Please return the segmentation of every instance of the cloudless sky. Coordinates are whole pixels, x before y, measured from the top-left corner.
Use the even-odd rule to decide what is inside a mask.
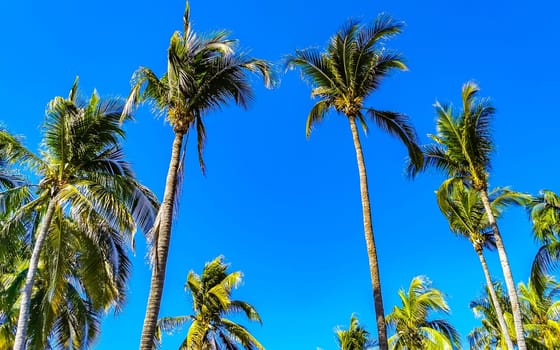
[[[281,85],[269,91],[254,77],[255,98],[248,112],[232,106],[206,117],[208,140],[205,150],[207,176],[200,175],[193,141],[188,142],[187,167],[178,218],[174,224],[161,317],[190,313],[192,301],[182,289],[189,269],[201,273],[204,263],[223,253],[232,271],[243,270],[245,283],[233,296],[252,303],[260,313],[264,324],[249,327],[268,350],[336,349],[333,328],[347,326],[352,312],[357,314],[362,324],[375,334],[375,323],[363,229],[357,167],[349,126],[342,117],[332,114],[305,140],[305,121],[312,104],[309,85],[301,80],[299,71],[280,73]],[[435,131],[434,101],[459,103],[461,85],[472,78],[482,87],[481,96],[490,96],[497,110],[494,129],[496,147],[490,184],[535,194],[543,188],[559,191],[557,162],[559,55],[557,5],[552,1],[375,1],[355,0],[213,1],[191,0],[191,18],[198,33],[227,28],[253,56],[270,60],[282,67],[282,58],[297,48],[322,47],[349,17],[371,22],[380,11],[406,22],[405,32],[386,45],[402,52],[411,70],[394,73],[367,102],[372,106],[409,114],[423,143],[428,142],[427,134]],[[46,103],[56,95],[66,96],[77,74],[83,94],[90,94],[95,87],[102,96],[127,96],[133,71],[143,64],[161,75],[166,69],[166,49],[173,30],[182,30],[183,0],[145,1],[23,1],[0,2],[1,122],[13,133],[25,135],[28,147],[37,149]],[[368,136],[362,138],[367,168],[386,313],[399,303],[397,291],[408,286],[414,275],[428,275],[434,286],[446,293],[452,312],[450,319],[464,338],[479,323],[467,305],[482,291],[484,280],[478,259],[467,241],[454,237],[437,207],[434,192],[444,178],[434,173],[422,174],[412,182],[404,176],[405,147],[372,126]],[[172,129],[145,106],[138,111],[135,121],[127,124],[126,152],[141,181],[162,197],[172,139]],[[146,260],[144,238],[138,236],[127,306],[119,315],[107,315],[96,349],[134,349],[138,347],[151,275]],[[526,281],[536,249],[525,211],[513,207],[500,223],[516,282]],[[184,337],[185,332],[164,338],[163,349],[176,349]],[[501,277],[496,253],[487,254],[493,276]]]

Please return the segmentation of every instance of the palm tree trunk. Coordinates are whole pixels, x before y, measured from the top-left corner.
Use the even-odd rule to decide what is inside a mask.
[[[493,234],[495,240],[500,262],[502,267],[510,301],[512,308],[515,329],[518,348],[520,350],[527,350],[526,346],[522,319],[519,301],[507,255],[499,229],[492,211],[487,191],[484,189],[479,191],[489,222],[492,228]]]
[[[349,117],[350,125],[356,154],[359,173],[364,227],[366,245],[370,269],[370,273],[372,284],[378,336],[379,350],[388,350],[387,333],[382,296],[377,254],[376,249],[372,224],[371,212],[368,187],[367,175],[357,126],[354,117]]]
[[[509,350],[514,350],[514,348],[507,326],[501,306],[492,282],[488,266],[482,251],[483,250],[475,249],[480,261],[485,276],[488,292],[490,295],[498,320],[504,339]]]
[[[164,284],[166,267],[170,241],[174,206],[174,198],[176,194],[177,178],[181,155],[184,133],[176,132],[172,148],[171,158],[167,176],[165,190],[163,200],[160,209],[160,225],[155,248],[157,256],[152,271],[150,290],[142,332],[140,350],[152,350],[154,342],[162,295]]]
[[[31,298],[35,276],[37,272],[41,250],[45,242],[52,220],[56,207],[56,201],[53,196],[50,200],[45,214],[42,221],[33,249],[28,269],[24,286],[21,291],[21,300],[16,333],[13,350],[24,350],[26,346],[27,329]]]

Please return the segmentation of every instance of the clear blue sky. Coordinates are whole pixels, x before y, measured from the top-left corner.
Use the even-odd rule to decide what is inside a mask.
[[[250,328],[268,350],[336,349],[333,330],[336,325],[346,326],[352,313],[357,313],[362,323],[375,334],[369,275],[363,233],[357,169],[349,127],[342,117],[332,114],[305,140],[305,119],[312,104],[309,87],[295,70],[283,75],[279,88],[267,91],[256,78],[256,100],[247,112],[231,107],[207,117],[206,178],[200,174],[193,146],[188,149],[186,175],[178,219],[174,227],[161,316],[189,313],[191,301],[182,290],[189,269],[200,272],[205,262],[222,253],[233,269],[245,272],[245,282],[235,295],[256,305],[265,324]],[[559,191],[556,138],[560,130],[557,105],[560,76],[557,20],[558,6],[552,1],[487,1],[453,2],[441,0],[411,1],[318,0],[308,1],[191,1],[192,19],[198,32],[227,28],[252,55],[280,63],[282,57],[298,48],[324,46],[330,36],[350,17],[370,21],[383,10],[406,23],[405,33],[387,45],[403,52],[411,71],[394,73],[368,102],[378,108],[393,109],[410,115],[423,143],[434,129],[434,100],[458,102],[461,85],[472,78],[480,84],[483,96],[491,96],[498,112],[494,126],[496,146],[490,185],[508,186],[532,194],[543,188]],[[26,135],[28,146],[36,148],[46,103],[56,95],[66,96],[75,76],[79,74],[82,91],[88,94],[96,87],[102,96],[128,94],[131,73],[142,64],[161,74],[165,69],[167,44],[173,31],[182,28],[183,1],[28,1],[4,1],[0,5],[0,35],[2,74],[0,81],[0,121],[14,133]],[[411,182],[403,175],[405,148],[373,127],[363,143],[368,171],[386,312],[398,303],[397,290],[407,287],[413,276],[425,274],[447,295],[453,313],[450,318],[464,337],[478,323],[467,304],[482,290],[483,277],[478,260],[468,243],[453,236],[437,207],[433,193],[443,178],[428,173]],[[126,150],[139,178],[161,197],[173,133],[162,119],[155,120],[147,107],[138,112],[136,121],[128,124]],[[105,320],[97,349],[136,349],[139,342],[150,276],[143,238],[139,235],[127,306],[116,318],[111,313]],[[500,223],[516,281],[526,280],[535,249],[525,211],[513,208]],[[184,333],[164,338],[163,349],[176,349]],[[494,276],[501,277],[495,253],[488,257]]]

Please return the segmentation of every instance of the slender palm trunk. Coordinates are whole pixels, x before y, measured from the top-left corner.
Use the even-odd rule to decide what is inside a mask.
[[[522,319],[519,301],[507,255],[499,229],[492,211],[487,191],[485,189],[479,191],[480,195],[482,201],[492,229],[504,276],[512,309],[518,349],[523,350],[527,350],[525,339]]]
[[[171,158],[167,176],[165,190],[163,200],[160,209],[160,225],[156,245],[153,249],[156,249],[156,257],[155,264],[153,268],[149,295],[143,327],[140,348],[142,350],[152,350],[154,342],[157,323],[161,302],[164,284],[167,260],[171,235],[172,222],[174,207],[174,198],[176,193],[177,177],[180,162],[184,133],[180,132],[175,132],[175,136],[172,148]]]
[[[503,337],[509,350],[514,350],[514,348],[507,326],[504,316],[504,313],[502,309],[493,284],[491,278],[488,266],[482,251],[481,249],[475,249],[480,261],[485,276],[488,292],[494,306],[500,327],[502,331]]]
[[[366,245],[370,269],[370,273],[372,284],[378,334],[379,350],[388,350],[387,334],[383,303],[381,290],[381,286],[376,248],[372,223],[368,186],[367,175],[357,126],[354,117],[349,117],[351,130],[356,153],[359,174],[364,226]]]
[[[26,342],[29,312],[30,308],[31,297],[35,276],[37,272],[39,261],[41,251],[47,237],[48,233],[56,207],[56,201],[53,196],[50,200],[46,212],[44,216],[34,245],[24,286],[21,291],[21,300],[16,333],[13,350],[24,350],[26,346]]]

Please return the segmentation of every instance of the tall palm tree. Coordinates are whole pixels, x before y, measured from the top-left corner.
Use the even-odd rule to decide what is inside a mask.
[[[352,315],[350,321],[349,329],[345,330],[338,328],[335,330],[338,344],[340,350],[366,350],[372,347],[374,342],[370,337],[369,333],[364,327],[359,324],[358,318],[354,315]]]
[[[536,348],[533,344],[540,344],[544,348],[552,350],[560,350],[560,283],[558,283],[550,276],[546,276],[544,281],[545,289],[541,290],[535,288],[530,281],[527,285],[520,283],[519,285],[520,297],[522,302],[522,306],[527,319],[525,326],[528,332],[528,339],[531,339],[532,348]]]
[[[172,221],[182,177],[183,162],[185,158],[184,139],[194,129],[197,137],[199,161],[203,173],[205,168],[202,153],[206,135],[203,119],[207,113],[219,109],[231,100],[245,108],[253,96],[247,74],[251,72],[260,73],[267,86],[271,86],[271,77],[270,66],[266,61],[249,57],[242,53],[234,53],[235,42],[227,37],[227,32],[221,31],[209,37],[199,36],[192,29],[190,21],[190,9],[187,1],[184,17],[184,33],[175,32],[171,38],[168,50],[168,61],[167,72],[160,78],[149,68],[141,67],[134,73],[132,89],[127,102],[126,115],[138,102],[149,100],[160,113],[164,114],[174,133],[174,138],[163,199],[156,224],[152,232],[152,278],[143,329],[140,348],[144,350],[148,350],[152,348],[161,301],[171,235]]]
[[[548,274],[558,267],[558,263],[560,260],[560,197],[552,191],[546,190],[542,190],[540,194],[532,199],[527,206],[530,213],[533,229],[534,237],[541,245],[535,257],[531,271],[531,275],[530,282],[533,288],[537,290],[539,294],[543,294],[545,290],[548,279]]]
[[[26,347],[31,299],[40,261],[45,261],[48,253],[43,249],[59,220],[63,215],[69,218],[86,234],[91,236],[93,242],[101,244],[93,239],[100,227],[108,227],[122,235],[126,241],[131,242],[138,224],[142,229],[147,231],[154,219],[157,202],[152,193],[136,181],[130,165],[125,161],[122,149],[119,143],[124,134],[120,126],[123,104],[117,99],[102,100],[95,91],[89,99],[82,101],[78,96],[78,80],[76,79],[67,98],[57,97],[49,103],[43,128],[43,147],[38,155],[27,149],[20,140],[4,130],[0,131],[0,151],[10,163],[15,163],[31,171],[41,182],[32,186],[35,198],[12,212],[1,230],[5,232],[26,218],[36,215],[38,224],[33,232],[31,255],[21,295],[14,350],[22,350]],[[0,203],[9,203],[31,190],[29,185],[23,184],[17,188],[1,193]],[[105,291],[112,295],[113,305],[120,305],[124,300],[125,285],[123,281],[118,289]],[[112,271],[119,276],[125,271]],[[88,266],[92,271],[94,266]]]
[[[490,250],[495,249],[495,242],[489,225],[487,216],[480,198],[478,191],[471,188],[467,188],[461,183],[457,183],[449,193],[447,188],[443,187],[437,192],[438,202],[441,211],[447,219],[452,232],[469,240],[479,258],[484,274],[486,282],[486,287],[492,300],[492,304],[496,309],[496,313],[503,336],[508,349],[514,350],[513,346],[498,298],[494,289],[493,284],[486,260],[482,250],[486,249]],[[493,212],[496,217],[500,216],[505,206],[512,204],[522,204],[527,200],[527,196],[505,189],[493,189],[489,194],[490,201]]]
[[[507,348],[506,337],[500,324],[494,298],[488,298],[490,289],[486,286],[484,294],[471,302],[470,307],[477,318],[481,318],[482,325],[473,329],[468,335],[468,339],[470,344],[470,348],[474,350],[483,350],[494,349],[503,350]],[[497,297],[497,301],[503,311],[504,318],[509,333],[515,337],[515,334],[511,309],[511,303],[500,282],[493,282],[493,289]],[[515,338],[512,339],[515,343]]]
[[[488,99],[477,99],[479,88],[474,82],[467,82],[462,89],[462,111],[456,114],[451,104],[442,106],[438,101],[435,105],[437,116],[436,126],[437,134],[430,136],[436,143],[423,146],[424,162],[419,166],[411,162],[409,172],[412,176],[428,168],[435,168],[441,170],[449,177],[445,184],[451,187],[454,183],[462,182],[478,191],[492,230],[512,307],[519,350],[526,350],[523,325],[519,303],[514,281],[504,243],[491,206],[488,191],[488,181],[493,145],[491,134],[490,124],[495,111]]]
[[[180,347],[181,350],[197,350],[246,349],[250,350],[255,349],[263,350],[264,348],[248,330],[243,326],[226,318],[224,316],[242,312],[249,320],[262,322],[260,316],[252,305],[243,301],[231,299],[232,290],[237,288],[243,279],[240,271],[230,273],[226,270],[229,266],[222,261],[221,256],[206,264],[201,275],[198,275],[191,270],[188,275],[185,290],[192,294],[194,314],[185,316],[169,317],[162,318],[158,323],[159,334],[163,331],[170,332],[186,323],[191,322],[187,335]]]
[[[398,293],[402,303],[401,307],[395,306],[392,311],[387,317],[387,323],[395,329],[395,334],[389,338],[389,342],[391,349],[400,350],[445,350],[460,349],[461,347],[459,335],[455,329],[447,320],[441,319],[429,320],[430,313],[439,312],[446,314],[450,311],[442,293],[431,286],[431,282],[424,276],[418,276],[413,279],[407,292],[401,289]]]
[[[333,109],[348,119],[356,153],[359,174],[365,238],[370,269],[378,333],[379,345],[382,350],[388,349],[377,254],[372,223],[369,193],[366,169],[357,123],[361,124],[365,133],[367,129],[366,118],[373,120],[380,128],[401,140],[407,148],[411,159],[417,166],[421,166],[422,157],[416,142],[416,136],[413,126],[405,115],[395,112],[378,110],[364,105],[366,98],[376,91],[383,79],[395,69],[406,70],[405,65],[400,54],[383,48],[382,43],[387,39],[401,32],[402,24],[394,22],[389,16],[379,15],[371,26],[365,26],[353,21],[349,22],[336,34],[331,39],[324,53],[314,49],[299,50],[287,60],[288,67],[300,67],[304,76],[313,84],[312,97],[320,99],[312,108],[307,118],[306,133],[308,138],[314,125],[323,120],[328,111]]]

